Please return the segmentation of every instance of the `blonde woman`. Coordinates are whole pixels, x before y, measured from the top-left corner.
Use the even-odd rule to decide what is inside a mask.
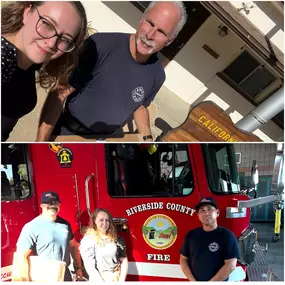
[[[122,238],[117,235],[115,226],[110,212],[105,209],[99,208],[92,213],[91,218],[91,224],[85,235],[81,241],[81,244],[79,248],[84,264],[84,266],[89,276],[89,281],[96,281],[100,282],[104,281],[108,282],[117,281],[125,281],[127,275],[128,263],[125,244]]]
[[[3,5],[1,9],[1,102],[2,108],[1,113],[2,141],[6,141],[14,127],[19,119],[33,110],[37,102],[36,77],[36,71],[38,71],[37,79],[41,87],[48,89],[62,87],[66,86],[69,76],[77,64],[78,54],[87,35],[87,19],[84,7],[79,1],[58,1],[32,2],[21,1]]]

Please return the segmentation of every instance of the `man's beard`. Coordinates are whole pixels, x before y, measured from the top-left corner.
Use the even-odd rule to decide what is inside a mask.
[[[153,41],[149,40],[147,40],[146,36],[138,36],[136,40],[136,44],[138,45],[141,41],[144,45],[145,43],[147,46],[151,46],[151,48],[148,52],[148,54],[152,54],[154,49],[155,49],[155,43]]]
[[[59,210],[59,208],[55,206],[54,206],[48,206],[47,209],[50,210],[54,210],[57,214]]]

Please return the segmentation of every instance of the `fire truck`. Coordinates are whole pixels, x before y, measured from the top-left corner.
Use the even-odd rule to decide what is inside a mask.
[[[119,234],[126,242],[129,265],[127,281],[184,281],[185,277],[179,266],[179,252],[186,234],[190,230],[200,226],[194,207],[202,197],[213,197],[217,202],[220,209],[218,224],[231,230],[237,238],[240,248],[240,257],[236,269],[230,276],[230,280],[246,280],[246,268],[254,259],[254,244],[257,238],[257,233],[250,223],[250,209],[238,206],[239,202],[245,202],[250,200],[249,196],[240,188],[233,144],[147,144],[61,143],[63,144],[2,144],[1,171],[1,277],[2,281],[11,279],[13,255],[16,250],[16,243],[23,226],[41,213],[39,205],[41,194],[46,191],[57,191],[61,200],[61,207],[59,215],[70,222],[78,243],[88,226],[90,213],[99,207],[110,210],[114,218]]]

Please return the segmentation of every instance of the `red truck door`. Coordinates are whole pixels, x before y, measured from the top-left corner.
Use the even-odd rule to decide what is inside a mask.
[[[3,281],[11,279],[12,269],[13,255],[16,250],[16,244],[23,226],[28,222],[37,216],[39,212],[36,199],[36,194],[32,182],[31,159],[30,153],[26,145],[20,144],[2,144],[1,147],[1,204],[1,281]]]
[[[199,187],[205,183],[202,178],[198,179],[198,171],[204,172],[196,169],[192,152],[199,151],[200,147],[178,144],[159,144],[156,149],[142,145],[126,144],[115,145],[111,144],[105,146],[106,154],[106,167],[100,167],[98,171],[100,194],[100,207],[110,210],[118,225],[121,230],[119,234],[126,240],[129,263],[129,280],[180,280],[184,277],[179,264],[180,249],[187,231],[200,225],[195,214],[194,206],[200,200]],[[123,231],[124,226],[128,227],[127,231]]]
[[[38,192],[38,204],[42,193],[46,191],[54,191],[58,193],[61,201],[60,211],[59,215],[63,218],[70,222],[77,239],[80,240],[80,234],[81,228],[88,225],[89,219],[88,211],[92,211],[96,208],[95,189],[95,173],[96,169],[95,144],[37,144],[32,146],[34,160],[35,182],[35,186]]]

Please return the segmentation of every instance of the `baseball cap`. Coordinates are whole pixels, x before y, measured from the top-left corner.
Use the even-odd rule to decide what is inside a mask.
[[[209,197],[206,197],[202,198],[198,204],[196,204],[195,208],[197,212],[201,206],[206,205],[211,205],[215,207],[217,210],[218,208],[218,206],[216,202],[213,198]]]
[[[60,203],[60,200],[58,194],[56,192],[48,191],[49,192],[45,192],[42,194],[40,203],[48,204],[51,203],[56,202]]]

